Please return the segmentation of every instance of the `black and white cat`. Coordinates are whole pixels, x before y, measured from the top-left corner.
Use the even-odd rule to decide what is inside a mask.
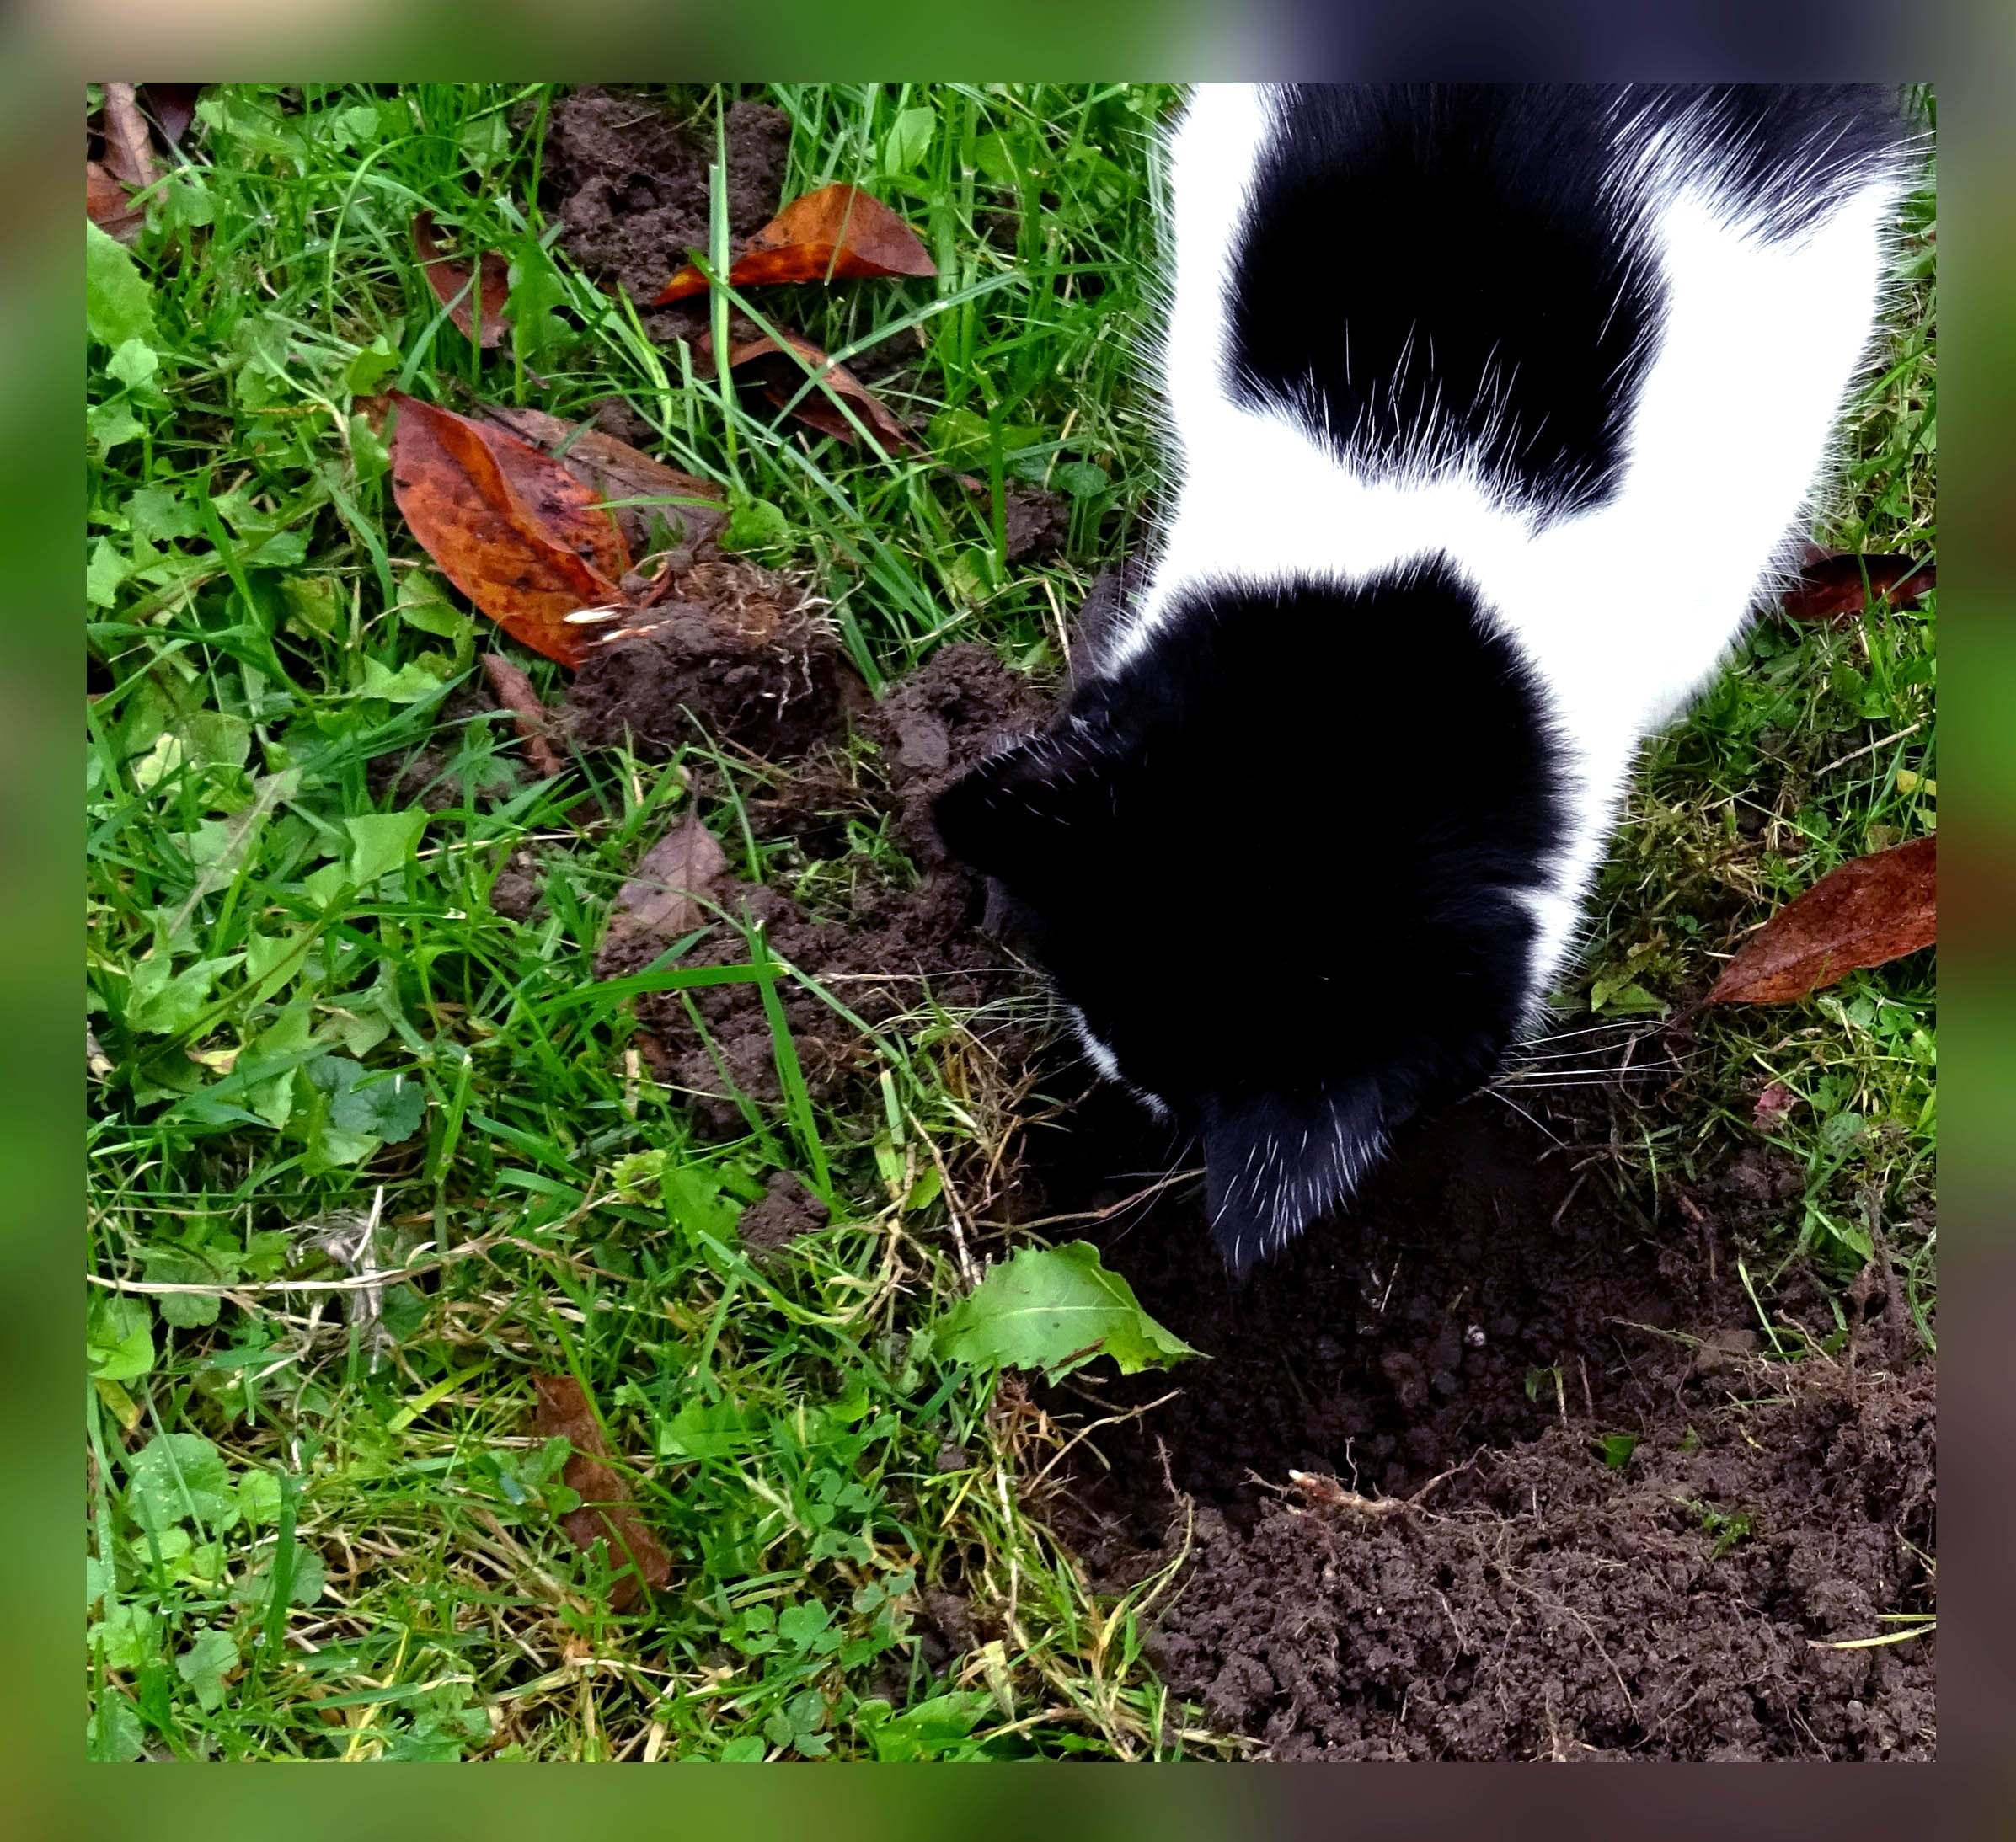
[[[1051,729],[989,761],[940,796],[935,818],[949,849],[997,880],[1101,1069],[1202,1136],[1213,1229],[1238,1270],[1343,1200],[1410,1114],[1480,1085],[1544,1007],[1641,742],[1709,682],[1798,542],[1845,394],[1867,355],[1887,273],[1888,228],[1914,163],[1894,96],[1876,88],[1210,87],[1196,89],[1168,142],[1174,271],[1159,360],[1174,487],[1153,571]]]

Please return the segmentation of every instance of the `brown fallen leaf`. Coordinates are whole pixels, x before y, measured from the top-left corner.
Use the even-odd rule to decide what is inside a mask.
[[[1705,1003],[1773,1003],[1794,1001],[1857,969],[1876,966],[1936,943],[1936,837],[1934,834],[1853,861],[1825,877],[1780,910],[1751,936],[1725,969]]]
[[[608,1463],[609,1450],[601,1426],[580,1385],[571,1377],[539,1375],[533,1378],[537,1397],[532,1432],[537,1438],[565,1437],[572,1450],[562,1481],[582,1498],[581,1506],[561,1519],[565,1533],[586,1553],[602,1546],[612,1575],[609,1605],[618,1613],[628,1610],[648,1590],[661,1589],[671,1578],[671,1559],[644,1521],[621,1478]]]
[[[794,199],[757,232],[730,270],[728,280],[735,287],[899,275],[934,277],[938,270],[911,227],[890,208],[856,186],[841,182]],[[698,268],[689,264],[673,275],[651,305],[666,305],[705,291],[707,281]]]
[[[1862,612],[1872,598],[1886,600],[1899,610],[1916,606],[1937,584],[1934,563],[1900,554],[1867,554],[1828,552],[1816,546],[1808,546],[1799,580],[1780,600],[1779,612],[1788,619],[1807,622],[1842,620]]]
[[[510,291],[508,264],[501,254],[493,251],[482,252],[476,268],[481,280],[472,290],[472,265],[468,260],[446,255],[432,211],[423,211],[415,216],[411,227],[412,243],[430,287],[449,312],[450,321],[484,350],[495,348],[504,338]]]
[[[203,86],[199,84],[170,83],[149,83],[141,86],[141,101],[171,147],[178,147],[195,118],[195,105]]]
[[[571,668],[583,658],[587,627],[568,616],[623,605],[620,582],[630,563],[620,530],[593,493],[557,462],[495,426],[457,415],[398,392],[389,394],[398,413],[390,451],[395,499],[414,534],[445,574],[471,601],[522,643]]]
[[[161,174],[153,152],[150,131],[132,84],[108,83],[101,85],[104,99],[102,122],[104,147],[104,167],[111,176],[135,191],[142,191],[156,184]]]
[[[613,969],[638,964],[637,942],[644,937],[668,946],[710,919],[702,902],[712,896],[729,869],[724,848],[700,821],[697,812],[689,812],[685,820],[662,837],[638,864],[635,873],[618,891],[596,958],[596,977],[610,977]]]
[[[789,348],[767,336],[730,345],[730,368],[741,381],[760,384],[773,407],[780,410],[791,404],[790,414],[851,446],[858,439],[853,424],[817,385],[805,391],[807,367],[817,370],[825,385],[853,407],[856,415],[884,452],[891,454],[918,447],[902,424],[885,405],[842,366],[831,360],[823,350],[798,334],[781,328]],[[711,336],[705,336],[696,349],[703,362],[711,362]]]
[[[126,187],[97,162],[87,160],[86,211],[88,219],[122,243],[133,243],[145,227],[145,207],[135,206]]]
[[[720,489],[708,481],[663,464],[612,435],[534,409],[485,405],[482,416],[556,458],[573,476],[608,504],[623,529],[634,557],[648,553],[654,514],[675,534],[678,547],[693,550],[717,534],[728,521]],[[671,501],[657,505],[625,505],[631,500]]]
[[[485,653],[482,665],[500,707],[511,713],[523,742],[527,756],[538,773],[549,777],[563,772],[564,764],[549,738],[548,713],[527,675],[514,663],[499,654]]]

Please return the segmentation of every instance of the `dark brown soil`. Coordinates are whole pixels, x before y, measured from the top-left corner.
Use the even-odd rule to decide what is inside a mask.
[[[582,747],[628,746],[644,760],[662,761],[697,737],[775,761],[801,756],[840,727],[848,700],[861,688],[821,611],[798,585],[749,563],[725,560],[698,564],[678,575],[673,591],[616,638],[591,651],[569,694],[566,733]]]
[[[1063,547],[1069,528],[1069,505],[1061,495],[1040,487],[1009,484],[1003,491],[1004,557],[1010,562],[1051,555]]]
[[[1610,1187],[1603,1105],[1542,1112],[1538,1126],[1487,1095],[1414,1132],[1341,1223],[1326,1224],[1235,1289],[1211,1253],[1195,1198],[1176,1192],[1083,1230],[1158,1319],[1211,1356],[1210,1364],[1050,1395],[1049,1407],[1090,1417],[1177,1397],[1095,1439],[1099,1455],[1044,1513],[1113,1586],[1159,1567],[1194,1508],[1193,1563],[1151,1647],[1166,1680],[1280,1758],[1930,1757],[1933,1743],[1933,1640],[1844,1651],[1815,1647],[1897,1631],[1878,1615],[1929,1610],[1934,1516],[1934,1366],[1902,1363],[1909,1345],[1880,1284],[1856,1288],[1850,1304],[1873,1312],[1836,1362],[1767,1363],[1734,1267],[1741,1207],[1724,1210],[1715,1184],[1655,1225]],[[1110,1206],[1146,1180],[1088,1182],[1089,1167],[1158,1172],[1171,1150],[1094,1101],[1075,1137],[1047,1150],[1046,1205]],[[1291,1472],[1334,1479],[1385,1509],[1325,1506],[1293,1487]],[[1769,1198],[1776,1175],[1756,1166],[1734,1191]],[[1613,1468],[1598,1442],[1623,1433],[1638,1443]],[[1396,1514],[1390,1501],[1427,1487],[1417,1507]]]
[[[978,929],[985,893],[944,854],[928,819],[931,798],[1004,734],[1033,726],[1041,706],[1032,686],[981,646],[949,646],[859,718],[859,729],[879,747],[880,784],[850,784],[828,754],[810,762],[798,791],[812,798],[749,801],[746,810],[760,836],[825,830],[821,804],[841,799],[889,814],[896,839],[920,872],[916,887],[876,894],[846,921],[815,918],[778,890],[731,879],[714,891],[724,909],[762,924],[772,950],[825,987],[872,1028],[918,1008],[928,996],[953,1007],[975,1007],[1014,991],[1028,974]],[[645,994],[636,1001],[660,1079],[690,1092],[694,1114],[715,1130],[741,1130],[743,1113],[736,1098],[773,1102],[782,1092],[772,1033],[757,986],[737,983],[692,992],[704,1036],[679,993]],[[868,1044],[833,1008],[789,980],[778,990],[808,1089],[824,1098],[864,1064]],[[724,927],[688,954],[686,964],[743,964],[749,950],[741,936]],[[636,723],[635,706],[608,699],[612,722]],[[663,941],[641,939],[635,948],[639,964],[662,951]],[[788,759],[790,750],[773,745],[768,759]],[[633,969],[611,960],[605,977]],[[838,727],[843,714],[836,705],[827,726]],[[771,744],[804,739],[773,732]]]
[[[742,1243],[758,1251],[758,1257],[780,1251],[803,1235],[824,1227],[831,1217],[829,1209],[794,1176],[780,1171],[771,1177],[763,1199],[743,1210],[737,1225]]]
[[[650,301],[695,249],[704,251],[709,244],[708,165],[713,155],[712,123],[689,131],[663,101],[650,95],[583,86],[554,109],[547,142],[542,194],[562,221],[561,245],[595,278],[614,282],[639,304]],[[726,110],[728,215],[735,248],[775,213],[780,205],[789,138],[789,120],[777,108],[741,101]],[[692,338],[704,328],[704,310],[669,310],[691,326]]]

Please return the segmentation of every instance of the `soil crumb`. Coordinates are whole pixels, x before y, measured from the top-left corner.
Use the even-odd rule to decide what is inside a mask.
[[[585,85],[564,99],[553,113],[542,194],[560,218],[562,246],[596,280],[616,282],[635,302],[649,302],[692,251],[709,244],[708,168],[714,146],[711,120],[694,128],[681,123],[667,104],[650,94]],[[781,201],[790,134],[789,117],[768,105],[743,100],[726,110],[729,218],[734,251],[777,211]],[[693,337],[704,327],[704,311],[688,310]]]
[[[1004,488],[1003,498],[1004,554],[1008,562],[1045,558],[1062,549],[1069,531],[1069,505],[1060,494],[1038,486],[1010,485]]]
[[[743,1210],[738,1225],[741,1241],[762,1255],[774,1256],[800,1236],[826,1226],[832,1216],[829,1209],[794,1174],[779,1171],[770,1177],[764,1198]]]
[[[698,739],[738,746],[767,761],[800,757],[835,730],[859,684],[819,605],[789,579],[749,563],[725,560],[698,563],[676,577],[668,598],[635,618],[623,633],[589,653],[570,690],[564,724],[573,741],[587,747],[630,746],[641,759],[663,761],[684,744]]]

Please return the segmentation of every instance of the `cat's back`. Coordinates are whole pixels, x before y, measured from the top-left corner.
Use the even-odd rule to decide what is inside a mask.
[[[1671,584],[1635,681],[1607,677],[1601,695],[1623,728],[1647,723],[1711,666],[1818,476],[1843,390],[1867,344],[1883,276],[1883,232],[1906,175],[1905,134],[1892,93],[1875,86],[1200,86],[1170,141],[1174,281],[1159,356],[1178,486],[1147,618],[1161,593],[1203,576],[1294,574],[1354,581],[1436,552],[1452,558],[1568,691],[1592,622],[1616,621],[1615,585],[1636,547],[1662,543],[1711,510],[1717,536],[1692,580]]]

